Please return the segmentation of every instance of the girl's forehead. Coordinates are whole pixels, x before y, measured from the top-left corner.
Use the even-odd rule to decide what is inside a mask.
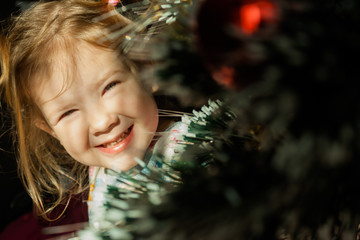
[[[65,51],[71,48],[66,48],[63,52],[59,48],[53,51],[44,62],[43,66],[30,83],[30,89],[45,88],[54,88],[58,89],[58,95],[61,95],[65,91],[71,87],[74,82],[82,81],[83,84],[87,84],[91,78],[100,78],[107,74],[114,71],[123,72],[128,72],[123,66],[114,51],[96,46],[86,42],[79,42],[70,49],[73,51]]]
[[[90,63],[93,61],[97,62],[97,55],[105,55],[102,53],[106,53],[112,60],[116,60],[116,56],[115,51],[109,48],[101,47],[100,48],[100,44],[96,44],[96,40],[93,44],[84,40],[75,39],[70,37],[56,37],[44,48],[42,56],[45,59],[41,62],[46,62],[45,67],[48,67],[49,72],[51,73],[55,70],[64,72],[69,71],[74,71],[79,64],[85,62]]]
[[[62,84],[64,88],[70,84],[75,79],[77,62],[76,61],[74,55],[63,52],[57,52],[53,53],[46,59],[45,58],[43,62],[30,80],[30,89],[37,88],[44,85],[50,85],[48,84],[55,85]],[[56,81],[52,81],[52,79],[56,79]]]
[[[40,62],[38,70],[38,79],[42,79],[45,80],[51,78],[55,78],[62,79],[67,81],[72,79],[76,79],[76,75],[79,71],[79,67],[86,65],[93,65],[95,68],[98,64],[101,68],[102,63],[99,59],[99,55],[105,55],[100,53],[108,52],[109,57],[110,61],[116,61],[115,55],[111,50],[99,47],[89,43],[82,41],[70,40],[65,41],[55,41],[50,51],[44,51],[43,58]],[[109,60],[105,61],[109,63]]]

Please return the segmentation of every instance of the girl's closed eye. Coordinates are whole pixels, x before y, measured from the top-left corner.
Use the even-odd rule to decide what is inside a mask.
[[[104,89],[102,93],[103,94],[104,94],[108,91],[115,87],[116,85],[120,83],[120,81],[114,81],[110,83],[104,88]]]
[[[64,113],[60,116],[59,121],[66,117],[70,115],[76,111],[75,109],[70,109],[72,110],[69,110]]]

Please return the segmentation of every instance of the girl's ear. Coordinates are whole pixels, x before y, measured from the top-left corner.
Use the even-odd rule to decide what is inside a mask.
[[[35,126],[40,129],[54,137],[57,138],[56,134],[55,133],[52,129],[44,120],[38,119],[36,120],[35,121]]]

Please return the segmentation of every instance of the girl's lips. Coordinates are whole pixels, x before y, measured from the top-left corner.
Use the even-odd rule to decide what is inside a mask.
[[[122,151],[128,146],[132,139],[133,135],[133,126],[134,125],[130,126],[129,131],[130,131],[128,135],[122,140],[117,143],[113,146],[109,147],[104,147],[104,145],[102,145],[96,146],[96,148],[105,153],[109,153],[111,154],[118,153]],[[119,138],[120,138],[122,134],[118,137]],[[114,143],[116,141],[115,139]]]

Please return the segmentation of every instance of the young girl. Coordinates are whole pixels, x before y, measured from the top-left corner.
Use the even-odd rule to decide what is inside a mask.
[[[122,28],[128,25],[130,21],[112,10],[107,1],[64,0],[37,3],[30,9],[19,16],[7,34],[6,40],[2,40],[2,72],[1,83],[4,87],[7,99],[14,113],[19,154],[19,167],[21,176],[38,212],[45,218],[52,209],[70,199],[71,195],[83,192],[89,187],[88,174],[88,166],[92,166],[92,181],[104,173],[104,169],[129,170],[137,164],[135,159],[142,159],[151,144],[158,125],[158,115],[157,106],[151,94],[151,89],[140,84],[136,77],[136,64],[115,49],[126,39],[122,35],[116,42],[105,39],[111,28]]]

